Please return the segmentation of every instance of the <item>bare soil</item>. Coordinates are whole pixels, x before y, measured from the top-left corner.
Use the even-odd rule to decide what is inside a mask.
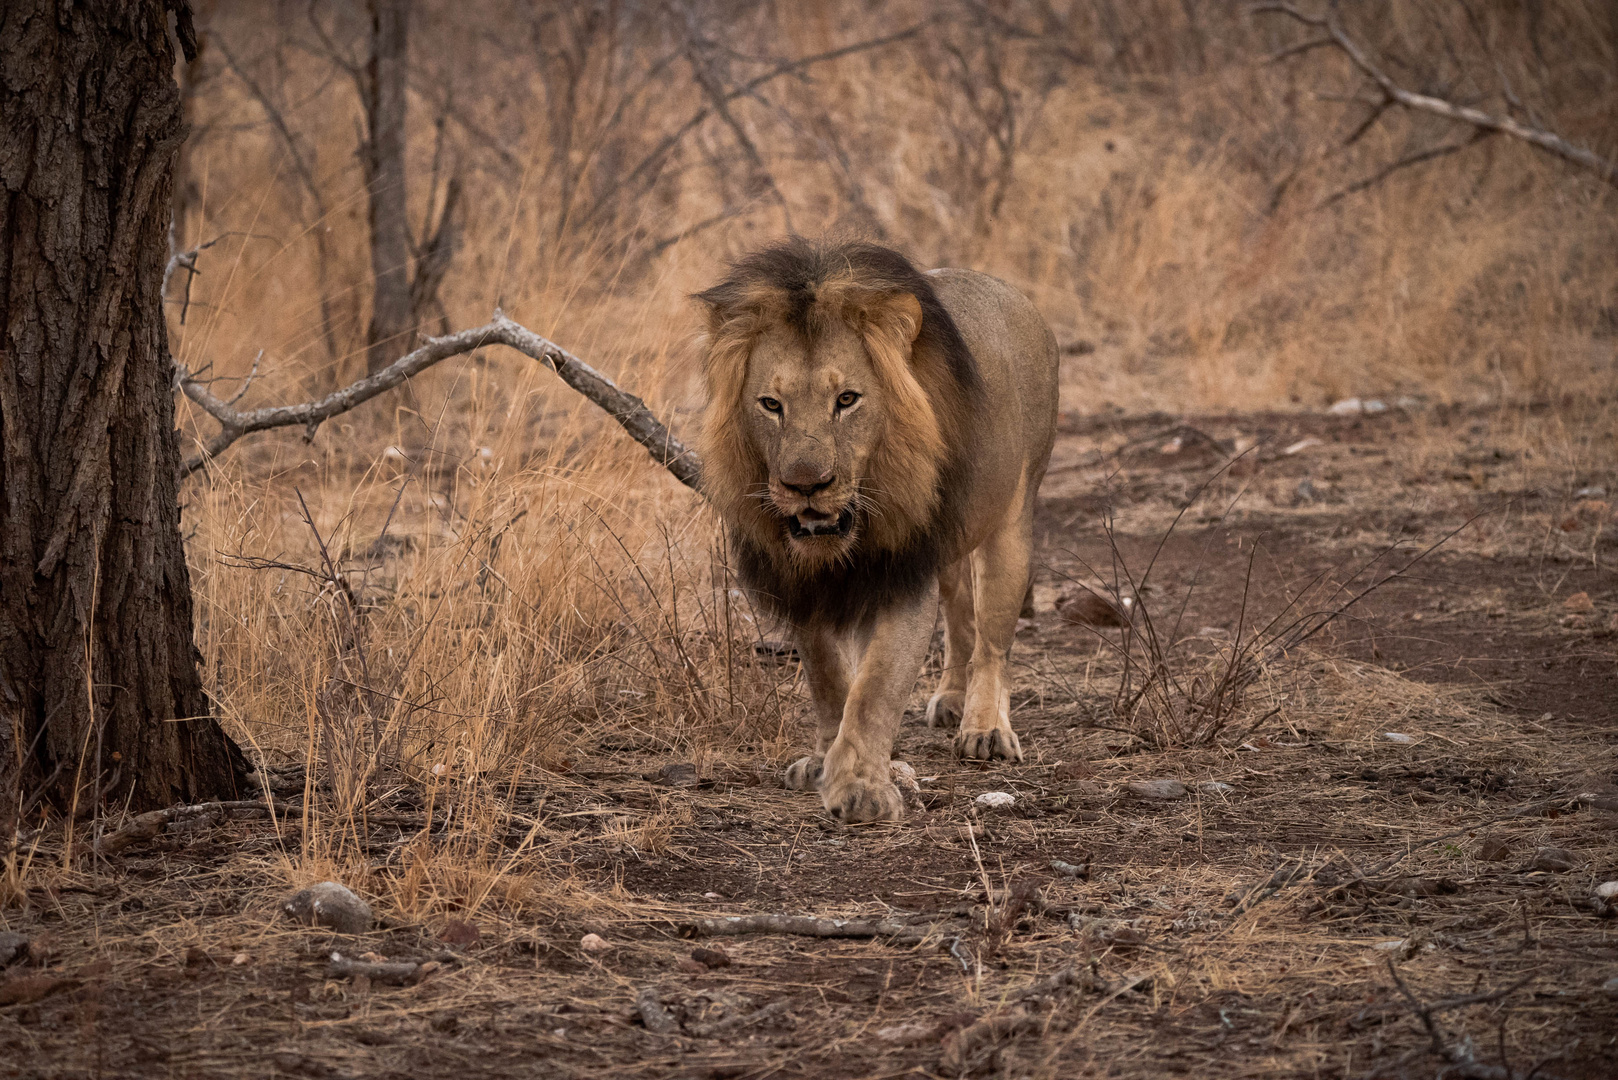
[[[477,937],[441,918],[348,938],[278,918],[298,822],[241,821],[180,832],[57,876],[4,917],[33,947],[0,985],[0,1074],[33,1077],[789,1077],[793,1076],[1612,1077],[1618,1054],[1618,922],[1592,891],[1618,875],[1618,547],[1611,512],[1586,490],[1615,478],[1527,464],[1505,435],[1522,417],[1397,409],[1381,416],[1074,417],[1066,423],[1042,504],[1037,614],[1019,638],[1014,718],[1028,761],[990,766],[953,761],[947,733],[908,723],[896,753],[921,775],[919,806],[902,825],[844,828],[780,784],[778,764],[747,743],[712,748],[688,786],[672,785],[657,733],[604,730],[505,795],[506,823],[490,845],[544,869],[542,895],[469,913]],[[1160,750],[1115,727],[1115,632],[1067,624],[1051,607],[1069,581],[1114,582],[1115,552],[1137,581],[1157,553],[1142,598],[1160,627],[1178,623],[1192,659],[1264,624],[1297,597],[1323,610],[1410,564],[1303,646],[1268,663],[1262,688],[1280,708],[1244,718],[1219,745]],[[832,939],[765,934],[697,940],[687,926],[697,918],[752,913],[901,920],[916,930],[900,938]],[[389,873],[455,809],[400,789],[368,818],[372,864]],[[411,986],[327,978],[330,952],[437,961],[443,966]],[[1128,785],[1172,778],[1185,788],[1179,798],[1146,798]],[[303,778],[291,767],[266,772],[296,804]],[[989,790],[1013,794],[1014,805],[993,811],[974,801]],[[728,966],[693,962],[697,949],[723,948]],[[1193,500],[1231,449],[1247,452]],[[655,997],[652,1031],[636,999]]]

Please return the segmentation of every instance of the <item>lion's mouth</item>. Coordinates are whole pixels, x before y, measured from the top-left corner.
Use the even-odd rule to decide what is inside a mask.
[[[846,537],[852,529],[854,522],[853,509],[846,508],[835,517],[807,509],[799,514],[786,518],[788,532],[793,539],[834,538]]]

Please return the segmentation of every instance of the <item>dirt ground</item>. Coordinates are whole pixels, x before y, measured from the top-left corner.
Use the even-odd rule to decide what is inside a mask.
[[[872,1077],[923,1076],[1612,1077],[1618,1070],[1618,920],[1594,890],[1618,876],[1618,582],[1611,431],[1560,458],[1535,439],[1536,413],[1394,408],[1380,414],[1068,417],[1044,492],[1036,612],[1019,637],[1013,719],[1028,757],[1022,765],[961,764],[919,716],[925,678],[895,754],[920,775],[918,805],[900,825],[843,828],[781,781],[759,747],[718,746],[681,771],[650,733],[612,729],[504,794],[504,817],[486,837],[494,859],[535,865],[546,884],[532,903],[346,937],[278,917],[299,820],[207,822],[54,876],[3,917],[31,946],[0,984],[0,1074],[33,1077]],[[1275,619],[1341,608],[1356,591],[1402,570],[1306,642],[1268,653],[1237,724],[1211,746],[1161,749],[1122,729],[1114,709],[1118,631],[1072,624],[1052,607],[1081,580],[1105,592],[1120,556],[1136,582],[1158,552],[1139,598],[1161,631],[1180,627],[1171,664],[1207,664]],[[368,818],[372,866],[406,875],[409,851],[456,813],[454,799],[399,789]],[[886,921],[878,937],[827,938],[780,933],[701,936],[697,920],[745,913]],[[332,952],[436,963],[401,985],[329,975]],[[265,772],[296,809],[305,779],[290,763]],[[995,790],[1016,800],[997,810],[975,800]]]

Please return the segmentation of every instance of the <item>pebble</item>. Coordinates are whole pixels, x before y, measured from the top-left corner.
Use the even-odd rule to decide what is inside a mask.
[[[1402,745],[1408,745],[1412,744],[1416,741],[1414,737],[1408,734],[1397,732],[1384,732],[1381,737],[1387,741]]]
[[[1013,794],[1001,791],[991,791],[978,795],[974,801],[977,805],[992,809],[1001,809],[1013,806],[1017,800]]]
[[[371,908],[366,902],[346,887],[336,882],[327,881],[315,884],[296,893],[283,903],[283,910],[296,921],[306,925],[323,926],[344,934],[364,934],[372,929],[374,918]]]
[[[1127,790],[1140,797],[1157,800],[1172,800],[1185,797],[1188,793],[1186,787],[1178,780],[1170,778],[1127,782]]]
[[[1363,404],[1360,398],[1350,397],[1335,402],[1328,408],[1327,412],[1332,415],[1344,416],[1358,414],[1363,412]]]
[[[1205,794],[1220,796],[1228,795],[1234,792],[1234,787],[1226,782],[1208,781],[1198,785],[1198,790]]]
[[[709,968],[717,968],[730,966],[732,958],[721,948],[716,946],[711,948],[700,947],[693,949],[690,959]]]
[[[1598,485],[1584,487],[1575,492],[1574,499],[1601,499],[1606,497],[1607,493],[1605,488]]]
[[[1052,860],[1049,864],[1052,870],[1067,877],[1074,878],[1080,878],[1087,877],[1088,873],[1087,863],[1076,865],[1060,860]]]
[[[695,786],[700,783],[697,765],[690,763],[671,763],[664,766],[656,772],[645,777],[651,782],[662,785],[680,788]]]
[[[599,935],[594,933],[588,933],[581,938],[579,947],[588,952],[602,952],[610,949],[611,945]]]
[[[1598,898],[1604,900],[1612,900],[1618,897],[1618,880],[1606,882],[1596,887],[1593,894]]]
[[[29,952],[29,938],[24,934],[12,932],[0,933],[0,967],[6,966],[16,961],[27,959]]]
[[[1553,847],[1543,847],[1536,850],[1530,865],[1530,869],[1551,872],[1564,872],[1572,869],[1575,859],[1570,851]]]

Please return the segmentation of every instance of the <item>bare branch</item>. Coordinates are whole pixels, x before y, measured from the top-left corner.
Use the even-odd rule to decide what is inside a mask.
[[[244,813],[287,813],[289,808],[285,803],[256,800],[243,800],[206,803],[186,806],[178,806],[139,814],[128,824],[96,841],[94,848],[97,855],[114,854],[134,844],[153,839],[165,831],[167,827],[177,821],[215,815],[226,821],[233,812]]]
[[[239,412],[214,394],[181,365],[176,363],[176,386],[221,424],[221,431],[206,443],[202,453],[181,465],[182,480],[247,434],[272,428],[302,425],[310,438],[321,423],[399,385],[442,360],[494,344],[506,345],[552,368],[563,381],[610,414],[660,464],[686,485],[698,491],[700,462],[696,453],[684,445],[651,413],[642,399],[623,390],[612,380],[566,350],[497,312],[489,324],[443,337],[428,338],[424,344],[387,367],[317,401]]]
[[[1324,30],[1334,46],[1346,55],[1354,66],[1376,83],[1386,97],[1406,108],[1512,136],[1592,172],[1608,184],[1618,187],[1618,163],[1567,141],[1549,130],[1508,117],[1500,117],[1438,98],[1404,89],[1374,63],[1364,49],[1345,32],[1333,13],[1312,16],[1288,2],[1265,2],[1250,7],[1251,12],[1281,14],[1307,25]]]
[[[1346,197],[1374,186],[1401,169],[1453,154],[1497,133],[1487,129],[1477,129],[1471,137],[1456,143],[1445,144],[1409,154],[1385,166],[1370,176],[1344,187],[1321,202],[1315,209],[1322,209],[1335,203]]]
[[[915,926],[891,920],[855,920],[767,914],[757,915],[697,919],[684,927],[692,933],[707,936],[733,936],[753,934],[776,934],[825,938],[889,938],[913,941],[921,940],[931,928],[926,926]]]

